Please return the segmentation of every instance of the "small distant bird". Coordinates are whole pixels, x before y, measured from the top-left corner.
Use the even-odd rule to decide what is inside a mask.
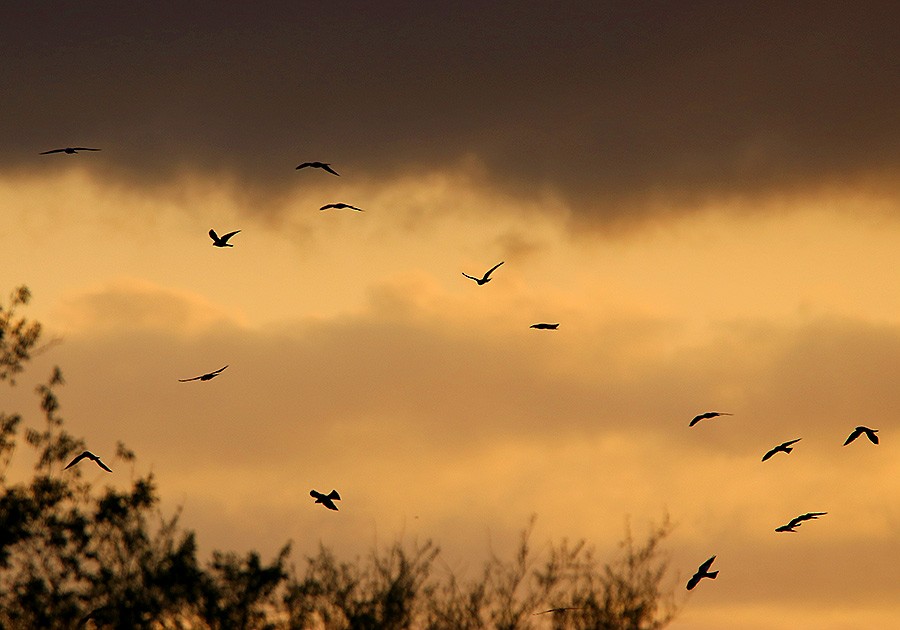
[[[333,489],[327,496],[315,490],[310,490],[310,495],[316,499],[315,503],[321,503],[327,508],[335,511],[339,511],[333,500],[341,500],[341,498],[337,491]]]
[[[227,364],[221,368],[212,372],[204,374],[200,376],[195,377],[186,379],[177,379],[181,382],[188,382],[197,380],[204,381],[209,381],[217,376],[229,366]]]
[[[113,471],[103,463],[99,457],[88,451],[84,451],[79,455],[72,460],[65,468],[66,469],[76,465],[81,461],[86,458],[96,462],[99,467],[106,471],[111,473]]]
[[[730,413],[710,411],[696,416],[690,422],[689,426],[692,427],[696,424],[702,420],[716,417],[721,416],[730,416],[734,414]]]
[[[331,168],[329,163],[324,163],[316,161],[317,162],[305,162],[296,167],[295,170],[297,170],[309,167],[322,169],[334,175],[339,176],[339,174]]]
[[[75,154],[79,151],[98,151],[102,150],[97,148],[77,147],[68,147],[64,148],[60,148],[47,151],[39,153],[42,155],[57,153]]]
[[[530,328],[538,329],[555,330],[559,328],[559,323],[537,323],[530,326]]]
[[[844,446],[848,445],[861,435],[864,434],[872,443],[877,445],[879,442],[879,438],[875,434],[878,430],[871,429],[864,426],[857,426],[844,442]]]
[[[572,610],[583,610],[583,607],[560,607],[538,612],[532,613],[534,615],[540,615],[550,613],[556,614],[557,613],[563,613]]]
[[[230,238],[240,232],[242,230],[238,230],[225,234],[219,237],[213,228],[209,230],[209,235],[213,240],[213,246],[220,247],[233,247],[233,245],[227,242]]]
[[[321,207],[319,210],[322,211],[329,209],[349,209],[357,211],[362,213],[363,210],[357,207],[347,204],[340,202],[337,203],[327,204]]]
[[[793,518],[788,524],[779,527],[774,530],[777,532],[795,532],[795,527],[800,526],[804,521],[817,519],[820,516],[827,514],[826,512],[817,513],[811,512]]]
[[[794,444],[803,438],[798,438],[793,440],[785,442],[777,446],[766,452],[761,461],[765,461],[774,455],[775,453],[780,452],[790,453],[793,449],[790,445]]]
[[[718,570],[711,572],[708,571],[716,557],[715,555],[700,565],[697,571],[689,580],[686,586],[687,590],[692,590],[699,582],[703,578],[716,579],[719,572]]]
[[[462,275],[466,276],[465,277],[473,280],[480,286],[485,284],[491,280],[490,275],[495,270],[505,262],[501,262],[496,265],[490,269],[480,278],[475,277],[467,274],[463,272]]]

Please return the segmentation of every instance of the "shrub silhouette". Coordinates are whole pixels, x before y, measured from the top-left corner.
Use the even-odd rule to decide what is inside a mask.
[[[135,454],[119,442],[112,468],[132,467],[128,489],[102,488],[86,480],[78,465],[61,475],[65,463],[86,447],[83,440],[66,432],[56,391],[65,381],[56,367],[46,383],[36,387],[44,420],[41,428],[24,430],[24,442],[35,454],[31,479],[9,483],[7,473],[19,436],[20,415],[0,413],[0,628],[259,628],[386,629],[419,628],[441,630],[553,628],[627,630],[649,630],[665,627],[677,611],[661,545],[671,529],[668,519],[652,530],[644,543],[636,543],[628,529],[617,560],[603,565],[586,541],[552,543],[544,553],[535,554],[531,547],[534,516],[523,531],[513,560],[491,556],[475,578],[460,577],[438,566],[440,551],[431,541],[409,545],[397,542],[352,561],[341,561],[323,545],[300,569],[288,565],[292,547],[287,543],[269,564],[254,551],[243,556],[215,551],[205,566],[198,561],[195,533],[179,526],[179,513],[166,519],[158,510],[159,497],[152,475],[134,476]],[[16,316],[16,309],[27,304],[31,294],[22,286],[13,293],[7,306],[0,305],[0,380],[12,386],[38,345],[41,325]],[[568,610],[536,616],[537,611],[560,608]]]

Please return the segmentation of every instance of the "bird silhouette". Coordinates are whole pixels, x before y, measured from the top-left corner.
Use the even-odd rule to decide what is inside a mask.
[[[321,503],[327,508],[335,511],[339,511],[333,500],[341,500],[341,498],[337,491],[333,489],[328,495],[323,494],[315,490],[310,490],[310,495],[316,499],[315,503]]]
[[[794,444],[803,438],[798,438],[793,440],[785,442],[777,446],[766,452],[761,461],[765,461],[774,455],[775,453],[780,452],[790,453],[793,449],[790,445]]]
[[[788,524],[780,526],[774,530],[777,532],[795,532],[795,527],[800,526],[804,521],[817,519],[819,516],[827,514],[826,512],[815,513],[814,511],[809,513],[805,513],[790,520]]]
[[[583,607],[559,607],[555,608],[533,613],[533,615],[539,615],[551,613],[555,614],[558,613],[562,613],[573,610],[583,610]]]
[[[322,211],[329,209],[349,209],[357,211],[362,213],[363,210],[359,208],[342,202],[327,204],[321,207],[319,210]]]
[[[177,379],[181,382],[187,382],[199,380],[202,381],[209,381],[217,376],[229,366],[227,364],[221,368],[212,372],[201,375],[196,377],[185,379]]]
[[[559,328],[559,323],[537,323],[530,326],[530,328],[546,330],[555,330]]]
[[[710,411],[698,415],[693,418],[688,426],[692,427],[702,420],[720,416],[733,415],[732,413]]]
[[[218,236],[214,229],[209,229],[209,235],[213,241],[213,246],[220,247],[233,247],[233,245],[227,242],[230,238],[242,230],[237,230],[223,235],[222,237]]]
[[[72,460],[64,469],[67,469],[74,466],[84,459],[86,458],[91,460],[95,462],[101,468],[106,471],[111,473],[113,471],[103,463],[99,457],[88,451],[84,451],[79,455]]]
[[[297,166],[294,170],[297,170],[309,167],[322,169],[334,175],[339,176],[339,174],[331,168],[329,163],[324,163],[316,161],[314,162],[305,162]]]
[[[98,151],[102,150],[97,148],[79,147],[68,147],[64,148],[60,148],[46,151],[39,154],[42,155],[57,153],[63,153],[71,155],[75,154],[79,151]]]
[[[872,443],[877,445],[879,442],[879,437],[874,434],[878,431],[864,426],[857,426],[843,444],[845,446],[856,440],[859,436],[865,434],[866,436]]]
[[[491,280],[490,275],[495,270],[505,262],[500,262],[486,272],[484,274],[481,278],[474,277],[463,272],[462,275],[469,279],[473,280],[480,286],[485,284]]]
[[[699,566],[697,571],[689,580],[686,586],[687,590],[692,590],[699,582],[703,578],[716,579],[719,572],[718,570],[711,572],[708,571],[716,557],[715,555]]]

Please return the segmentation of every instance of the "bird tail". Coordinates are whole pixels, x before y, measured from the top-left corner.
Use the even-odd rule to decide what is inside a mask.
[[[713,579],[716,579],[719,572],[718,569],[717,571],[709,572],[704,576],[709,578]]]

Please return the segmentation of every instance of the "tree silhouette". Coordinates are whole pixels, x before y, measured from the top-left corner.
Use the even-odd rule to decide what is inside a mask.
[[[268,565],[253,551],[243,556],[215,551],[206,566],[198,562],[195,533],[179,526],[180,510],[167,519],[158,510],[159,497],[152,475],[135,476],[135,454],[119,442],[113,470],[132,468],[126,489],[95,485],[80,466],[64,470],[65,463],[86,447],[83,440],[66,432],[56,391],[65,384],[61,371],[55,367],[47,381],[36,388],[43,417],[39,428],[26,428],[22,437],[35,456],[31,479],[10,483],[6,475],[19,437],[20,415],[0,415],[0,628],[89,628],[328,629],[516,630],[550,626],[559,629],[650,630],[664,627],[675,616],[674,585],[667,585],[667,567],[660,545],[672,528],[667,520],[653,529],[645,542],[637,545],[628,529],[618,559],[603,565],[586,541],[555,543],[538,555],[531,548],[534,517],[523,531],[513,560],[491,556],[474,579],[438,569],[439,549],[431,541],[407,546],[399,541],[353,561],[340,561],[330,549],[320,546],[317,556],[307,557],[301,570],[288,565],[291,549],[288,542]],[[29,302],[30,294],[24,286],[13,293],[7,308],[0,304],[0,380],[13,386],[40,341],[41,325],[15,316],[15,310]],[[537,610],[565,609],[538,616]]]

